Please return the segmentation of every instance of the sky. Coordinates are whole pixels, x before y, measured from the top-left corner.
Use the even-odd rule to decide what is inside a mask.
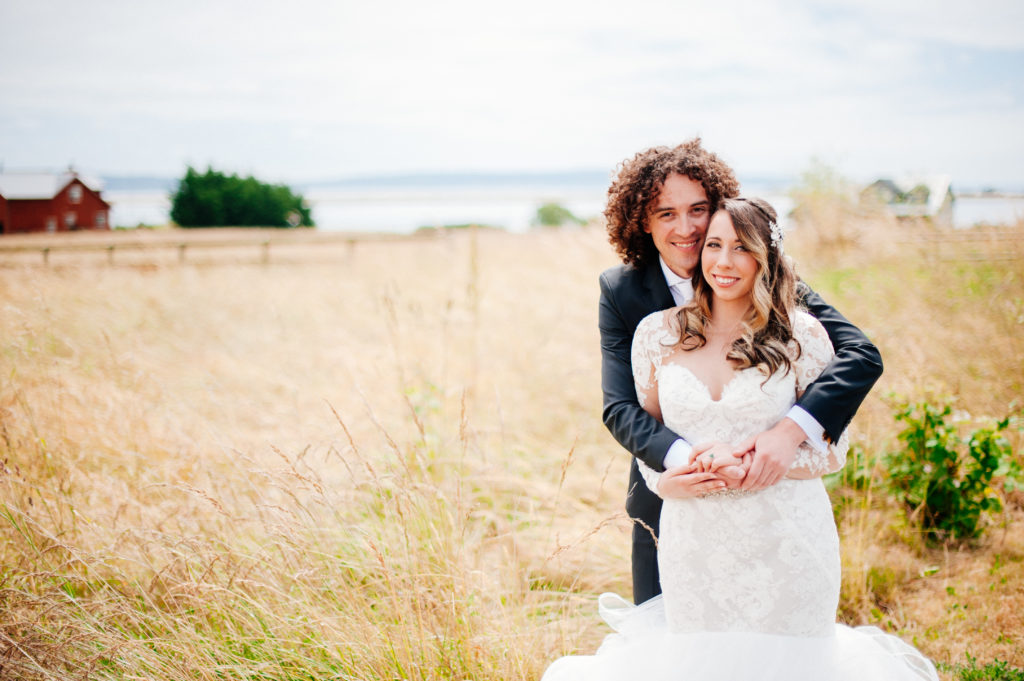
[[[255,175],[269,181],[297,182],[409,173],[607,170],[647,146],[677,143],[697,135],[744,176],[796,176],[818,162],[856,180],[917,173],[949,173],[956,185],[1024,189],[1024,4],[1017,0],[828,0],[682,1],[524,0],[496,3],[479,0],[297,0],[281,1],[3,0],[0,4],[0,162],[6,170],[76,168],[90,174],[180,176],[187,165]]]

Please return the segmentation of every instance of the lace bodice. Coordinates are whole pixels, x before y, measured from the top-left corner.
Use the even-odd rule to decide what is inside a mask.
[[[786,479],[759,492],[724,492],[699,498],[666,500],[660,518],[659,565],[669,627],[677,631],[754,631],[806,636],[823,635],[833,628],[839,588],[838,538],[821,475],[839,469],[845,461],[846,435],[823,452],[804,443]],[[793,366],[767,377],[758,367],[736,371],[716,401],[705,384],[670,355],[678,338],[672,310],[652,314],[641,322],[634,338],[632,358],[637,391],[642,404],[651,405],[656,398],[665,424],[693,444],[719,440],[733,445],[776,424],[793,405],[799,392],[820,374],[833,354],[826,332],[814,318],[800,311],[794,320]],[[656,491],[660,474],[638,461],[647,484]]]
[[[783,418],[803,390],[820,375],[835,354],[826,332],[819,322],[806,312],[798,311],[794,319],[794,336],[797,342],[790,345],[792,366],[790,371],[778,371],[766,381],[764,372],[756,366],[737,371],[723,389],[719,400],[713,400],[709,390],[687,367],[667,360],[680,337],[675,320],[675,309],[650,314],[637,327],[632,348],[632,364],[636,389],[641,406],[648,406],[656,397],[664,424],[692,444],[715,440],[735,444],[750,436],[766,430]],[[828,447],[827,451],[819,451],[806,442],[799,447],[789,477],[798,478],[815,477],[839,470],[844,464],[849,439],[845,432],[837,443]],[[648,484],[655,493],[659,474],[641,463],[641,471]]]

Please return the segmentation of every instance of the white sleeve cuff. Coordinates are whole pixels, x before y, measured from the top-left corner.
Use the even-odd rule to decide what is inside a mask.
[[[663,461],[664,469],[668,469],[686,465],[689,463],[689,458],[692,451],[692,447],[689,443],[682,439],[677,439],[670,447]]]
[[[806,442],[817,450],[822,452],[827,451],[828,446],[824,439],[824,429],[818,421],[805,410],[798,405],[794,405],[786,415],[789,418],[799,425],[806,435]]]

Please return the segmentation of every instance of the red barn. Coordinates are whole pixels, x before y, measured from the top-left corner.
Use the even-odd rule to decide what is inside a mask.
[[[109,218],[110,205],[102,199],[98,182],[81,177],[72,170],[64,173],[0,173],[0,234],[32,232],[53,232],[86,229],[110,230]]]

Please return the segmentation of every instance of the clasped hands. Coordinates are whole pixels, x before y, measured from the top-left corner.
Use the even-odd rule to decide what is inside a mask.
[[[663,499],[697,497],[713,492],[729,489],[757,491],[775,484],[785,476],[795,459],[797,448],[806,438],[804,431],[791,419],[785,418],[777,425],[734,446],[723,442],[707,442],[693,447],[688,464],[665,470],[658,482],[658,493]]]

